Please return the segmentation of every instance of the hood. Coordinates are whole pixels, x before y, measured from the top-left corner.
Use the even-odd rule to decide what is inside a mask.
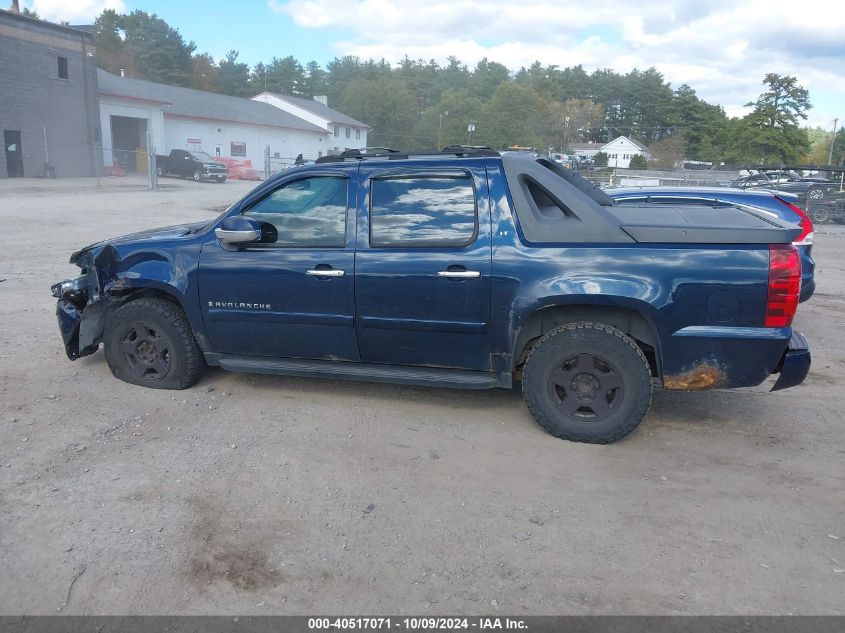
[[[73,253],[70,258],[70,264],[76,264],[82,256],[94,249],[109,245],[119,245],[139,242],[172,239],[181,237],[197,231],[208,225],[210,221],[203,221],[201,222],[183,224],[147,230],[105,240],[89,245]]]

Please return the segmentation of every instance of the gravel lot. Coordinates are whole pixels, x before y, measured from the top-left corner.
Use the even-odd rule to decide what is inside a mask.
[[[249,190],[252,183],[201,184],[167,179],[156,194],[134,181],[116,178],[96,189],[87,181],[0,181],[0,557],[0,614],[148,614],[461,613],[544,614],[845,614],[845,414],[845,347],[842,342],[845,285],[845,226],[821,227],[816,236],[817,294],[800,308],[796,323],[810,338],[815,364],[805,385],[771,395],[761,388],[693,394],[657,393],[651,412],[636,433],[614,446],[590,446],[555,440],[535,425],[517,391],[469,392],[208,372],[198,386],[182,392],[144,390],[112,379],[101,352],[71,364],[64,356],[48,286],[75,273],[68,253],[95,240],[152,226],[203,219]]]

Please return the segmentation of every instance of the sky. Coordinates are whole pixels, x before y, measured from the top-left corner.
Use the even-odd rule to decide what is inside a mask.
[[[686,82],[707,102],[722,105],[731,117],[748,112],[743,106],[763,92],[762,79],[767,72],[793,75],[809,90],[813,107],[805,124],[831,129],[834,117],[845,116],[845,15],[841,0],[816,0],[807,5],[785,0],[592,0],[345,0],[22,0],[21,5],[35,9],[43,18],[75,24],[91,22],[105,7],[127,12],[138,9],[159,15],[197,46],[197,52],[209,52],[218,60],[234,48],[249,65],[292,54],[303,63],[312,60],[324,64],[337,56],[354,55],[397,62],[405,56],[443,62],[452,54],[472,68],[483,57],[502,63],[513,71],[537,61],[562,67],[580,64],[589,72],[600,67],[622,72],[655,66],[675,88]]]

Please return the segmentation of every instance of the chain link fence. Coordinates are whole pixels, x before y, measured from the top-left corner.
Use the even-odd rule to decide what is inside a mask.
[[[33,174],[42,179],[63,179],[62,164],[67,165],[68,157],[78,156],[79,161],[91,162],[95,177],[77,184],[88,182],[99,187],[105,179],[110,186],[120,185],[157,190],[160,185],[159,181],[163,173],[157,159],[155,147],[146,139],[147,148],[107,147],[102,145],[46,143],[46,138],[41,154],[44,160]],[[678,170],[670,171],[609,168],[596,168],[578,171],[581,176],[601,188],[632,187],[729,187],[731,182],[742,174],[738,171],[703,170]],[[837,179],[827,184],[821,192],[817,189],[800,191],[791,190],[799,196],[798,202],[817,224],[834,223],[845,224],[845,174],[837,174]],[[227,164],[228,178],[261,181],[299,164],[312,163],[318,156],[282,156],[271,152],[267,145],[264,151],[264,164],[253,166],[249,160],[216,158]],[[51,162],[51,157],[59,157],[55,162]],[[776,184],[770,188],[777,190]]]
[[[19,174],[27,180],[32,177],[48,181],[65,181],[73,179],[76,186],[85,186],[88,182],[92,186],[101,186],[104,179],[125,178],[127,184],[153,189],[157,188],[155,148],[145,148],[111,147],[98,144],[69,143],[49,141],[45,130],[42,144],[34,147],[30,146],[18,164]]]
[[[728,187],[730,182],[739,176],[739,171],[713,171],[705,170],[688,171],[684,170],[670,171],[622,169],[611,168],[605,169],[598,168],[591,170],[578,172],[586,179],[602,187],[652,187],[656,186],[707,187]]]

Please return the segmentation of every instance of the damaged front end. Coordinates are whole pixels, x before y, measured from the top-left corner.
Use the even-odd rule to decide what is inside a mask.
[[[93,261],[91,250],[84,249],[73,254],[70,261],[82,267],[83,275],[60,282],[51,286],[52,295],[58,299],[56,314],[67,357],[72,360],[92,354],[97,350],[102,337],[107,309],[113,300],[103,295],[102,284]]]
[[[198,260],[200,239],[194,239],[210,223],[201,222],[153,229],[110,239],[87,246],[70,255],[70,262],[81,269],[81,275],[53,285],[50,291],[58,299],[57,316],[67,356],[71,361],[92,354],[97,350],[102,339],[106,320],[113,310],[140,292],[169,291],[175,282],[184,288],[189,273]]]

